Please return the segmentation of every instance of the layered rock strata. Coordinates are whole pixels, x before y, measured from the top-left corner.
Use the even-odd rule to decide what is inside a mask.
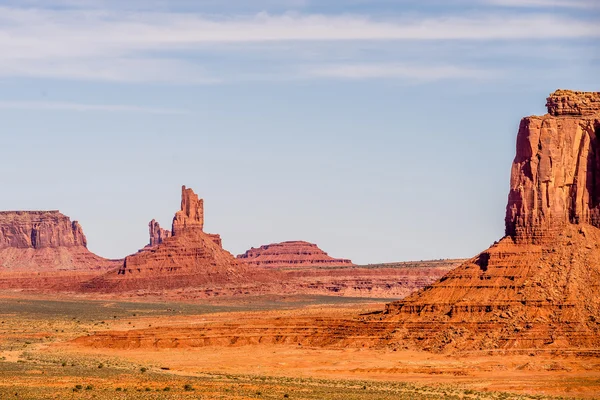
[[[181,209],[174,216],[171,234],[161,228],[155,221],[150,223],[150,244],[135,254],[126,257],[120,268],[85,284],[82,289],[106,291],[171,289],[202,285],[216,285],[232,282],[239,282],[247,280],[245,269],[239,266],[234,257],[222,248],[220,236],[215,234],[208,234],[203,231],[204,215],[203,201],[190,189],[183,186],[182,191]]]
[[[164,229],[160,227],[159,223],[152,219],[149,225],[149,233],[150,235],[149,246],[154,246],[162,243],[164,239],[172,236],[171,231]]]
[[[516,155],[512,166],[510,188],[506,213],[506,235],[511,237],[518,243],[543,243],[552,239],[569,224],[589,224],[600,228],[600,150],[597,136],[600,132],[600,94],[560,90],[553,93],[547,100],[548,114],[540,117],[533,116],[522,119],[517,138]]]
[[[353,265],[350,259],[338,259],[331,257],[317,246],[318,245],[302,241],[286,241],[286,242],[264,245],[257,248],[252,248],[243,254],[237,256],[238,260],[250,266],[257,267],[275,268],[314,267],[351,266]]]
[[[116,266],[116,261],[108,260],[91,253],[87,248],[87,240],[79,223],[62,214],[58,211],[8,211],[0,213],[0,271],[5,272],[21,270],[28,270],[40,272],[54,270],[101,270]]]
[[[14,248],[30,248],[37,249],[51,247],[55,248],[62,247],[87,246],[87,240],[79,223],[76,221],[71,222],[69,218],[58,211],[5,211],[0,213],[0,249],[11,247]]]
[[[557,351],[572,348],[600,348],[600,228],[599,210],[600,198],[600,150],[597,135],[600,131],[600,93],[571,92],[562,90],[554,93],[547,99],[548,115],[523,118],[517,138],[517,150],[511,173],[511,182],[506,215],[506,236],[493,246],[457,268],[432,285],[400,301],[388,304],[383,318],[399,323],[394,338],[399,344],[409,342],[430,350],[552,349]]]

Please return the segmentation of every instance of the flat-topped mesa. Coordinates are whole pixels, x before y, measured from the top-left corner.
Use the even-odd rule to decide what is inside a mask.
[[[513,237],[517,243],[543,243],[552,238],[568,224],[587,223],[600,228],[600,142],[597,137],[600,133],[600,92],[580,92],[557,90],[547,99],[548,115],[522,118],[517,138],[516,153],[511,172],[510,190],[506,212],[506,235]]]
[[[158,222],[153,219],[149,224],[149,236],[150,234],[149,246],[154,246],[162,243],[164,239],[171,236],[171,231],[161,228]]]
[[[76,221],[71,222],[70,218],[57,211],[7,211],[5,212],[0,212],[0,249],[13,247],[22,249],[29,248],[35,249],[46,248],[71,247],[78,246],[87,247],[87,240],[79,223]]]
[[[118,260],[108,260],[91,253],[87,248],[87,240],[79,223],[57,211],[6,211],[0,213],[0,271],[18,271],[22,270],[40,272],[64,270],[73,271],[101,271],[118,265]]]
[[[181,206],[181,210],[176,213],[173,219],[172,228],[172,235],[175,236],[182,233],[186,230],[198,229],[198,230],[203,231],[204,217],[203,199],[199,199],[197,195],[192,190],[182,186]]]
[[[330,256],[315,244],[303,241],[286,241],[286,242],[264,245],[257,248],[252,248],[243,254],[237,256],[238,260],[248,265],[259,267],[277,268],[286,267],[307,267],[350,266],[354,265],[349,259],[337,259]]]
[[[546,105],[548,109],[548,113],[553,116],[582,116],[598,114],[600,111],[600,92],[588,92],[565,90],[561,90],[559,89],[552,93],[547,99]]]

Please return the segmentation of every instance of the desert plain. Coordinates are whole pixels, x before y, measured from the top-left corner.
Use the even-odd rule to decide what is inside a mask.
[[[0,298],[0,398],[62,399],[67,398],[98,399],[385,399],[479,398],[498,399],[594,398],[600,391],[600,361],[596,355],[572,354],[554,354],[537,349],[517,354],[493,351],[472,351],[457,355],[427,352],[414,348],[389,347],[378,330],[349,335],[334,328],[360,322],[361,316],[382,309],[385,303],[377,299],[310,296],[261,297],[188,303],[106,300],[92,300],[80,297],[55,299],[28,294],[4,292]]]

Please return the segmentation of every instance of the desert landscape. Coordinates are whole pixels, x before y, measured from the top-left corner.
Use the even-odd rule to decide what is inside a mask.
[[[82,225],[58,211],[0,211],[0,398],[51,399],[433,399],[524,399],[597,398],[600,390],[600,150],[597,137],[600,132],[600,92],[555,91],[547,98],[547,115],[522,118],[517,136],[505,221],[505,236],[472,258],[357,265],[348,259],[332,257],[313,243],[297,239],[262,245],[235,257],[223,247],[221,236],[204,232],[204,202],[192,189],[182,186],[180,209],[175,213],[170,230],[162,228],[154,218],[149,224],[148,246],[118,261],[89,252]]]

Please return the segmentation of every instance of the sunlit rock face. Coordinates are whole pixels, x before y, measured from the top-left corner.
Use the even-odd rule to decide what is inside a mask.
[[[398,322],[397,333],[391,342],[409,343],[434,351],[462,351],[485,350],[528,351],[535,348],[561,351],[576,348],[598,348],[600,344],[600,211],[600,150],[597,136],[600,132],[600,93],[558,90],[547,99],[548,115],[526,117],[521,121],[517,137],[516,156],[513,163],[506,215],[506,236],[489,248],[450,272],[430,286],[404,299],[387,305],[383,319]]]
[[[557,90],[547,99],[548,115],[526,117],[521,122],[517,137],[516,156],[512,165],[510,189],[506,213],[506,234],[514,238],[517,243],[542,243],[550,239],[568,224],[586,223],[600,228],[600,143],[597,137],[600,132],[600,93]]]
[[[90,252],[87,248],[87,240],[80,224],[76,221],[71,221],[69,217],[57,211],[5,211],[0,213],[0,272],[24,270],[42,272],[61,270],[101,270],[116,266],[118,262],[104,259]]]

